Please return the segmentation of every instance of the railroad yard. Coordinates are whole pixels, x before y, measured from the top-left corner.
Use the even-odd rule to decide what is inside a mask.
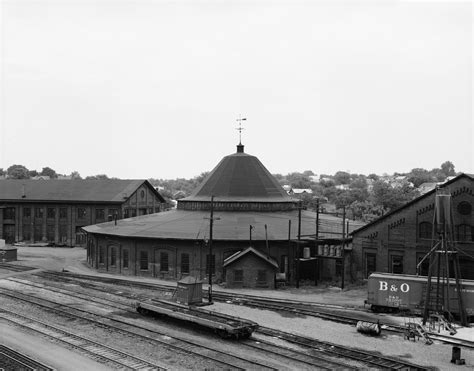
[[[423,369],[456,370],[472,369],[474,365],[474,327],[457,329],[457,334],[453,338],[444,330],[432,336],[433,344],[427,345],[422,338],[415,341],[403,339],[403,326],[417,319],[385,314],[374,314],[364,307],[366,287],[350,287],[342,292],[339,288],[307,286],[274,290],[232,290],[215,285],[212,305],[203,307],[207,310],[244,318],[258,323],[259,327],[249,339],[224,340],[208,330],[164,317],[157,318],[136,313],[135,302],[153,299],[172,299],[176,283],[150,279],[128,278],[98,273],[88,268],[85,262],[86,250],[81,248],[23,247],[18,247],[18,262],[0,264],[0,293],[2,300],[0,311],[1,340],[0,344],[30,357],[46,366],[59,370],[156,369],[363,369]],[[382,334],[376,338],[356,332],[355,324],[359,320],[382,323]],[[459,347],[466,365],[451,364],[453,346]],[[37,364],[29,369],[42,368]]]

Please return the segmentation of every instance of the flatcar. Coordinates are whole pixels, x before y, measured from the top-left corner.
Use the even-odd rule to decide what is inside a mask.
[[[193,323],[206,328],[212,330],[223,338],[232,338],[236,339],[247,338],[260,326],[256,323],[250,320],[206,310],[200,307],[190,306],[180,304],[173,302],[155,299],[147,302],[137,302],[135,305],[137,311],[141,314],[159,316],[165,316],[185,322]]]
[[[416,314],[422,313],[424,307],[428,277],[424,276],[382,273],[372,273],[368,279],[368,296],[365,303],[371,305],[371,309],[376,312],[387,311],[406,310]],[[461,280],[461,293],[467,316],[472,320],[474,319],[474,280]],[[450,299],[450,312],[455,315],[459,315],[459,311],[458,300],[454,300],[457,296],[454,279],[450,281],[449,295]],[[436,277],[432,277],[432,289],[434,289],[436,282]]]

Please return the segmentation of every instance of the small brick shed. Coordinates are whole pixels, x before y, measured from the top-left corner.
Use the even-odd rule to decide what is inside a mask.
[[[13,261],[17,261],[17,248],[9,247],[2,247],[4,248],[0,248],[0,262],[6,262]]]
[[[278,264],[274,259],[251,247],[249,247],[242,251],[238,252],[224,260],[224,263],[226,282],[227,287],[232,288],[266,288],[275,289],[275,275],[279,268]]]

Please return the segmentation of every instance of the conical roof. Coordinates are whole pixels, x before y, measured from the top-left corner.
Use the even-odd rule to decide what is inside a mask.
[[[216,210],[283,210],[293,209],[295,202],[286,192],[260,161],[257,157],[244,153],[242,144],[238,144],[236,153],[224,157],[189,197],[179,200],[178,209],[209,209],[211,196],[214,196]]]

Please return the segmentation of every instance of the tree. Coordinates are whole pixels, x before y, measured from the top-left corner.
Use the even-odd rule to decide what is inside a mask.
[[[453,163],[451,161],[447,161],[442,164],[441,164],[440,168],[442,173],[445,174],[446,177],[456,175],[455,171],[455,167]]]
[[[40,175],[44,176],[48,176],[52,179],[56,179],[58,176],[56,172],[52,168],[48,167],[43,167],[42,171],[41,171]]]
[[[371,198],[371,202],[376,206],[381,206],[387,210],[392,210],[397,208],[410,201],[419,195],[418,191],[407,184],[405,184],[401,187],[393,188],[388,184],[383,181],[379,180],[374,182],[372,192]]]
[[[97,175],[92,176],[88,176],[84,179],[89,180],[105,180],[110,178],[107,175],[103,174],[99,174]]]
[[[73,171],[72,173],[71,171],[70,178],[73,180],[82,179],[82,178],[79,172],[77,171]]]
[[[296,172],[292,172],[294,173],[289,173],[286,177],[288,181],[292,188],[302,189],[306,189],[311,187],[311,181],[309,177],[309,176]]]
[[[28,179],[30,178],[29,173],[29,171],[26,167],[22,165],[11,165],[7,170],[7,174],[9,178],[16,179]]]
[[[29,170],[28,173],[30,178],[33,177],[34,177],[38,176],[38,172],[35,170]]]
[[[340,184],[349,184],[351,180],[351,176],[349,173],[342,171],[337,171],[334,176],[334,180],[337,185]]]
[[[349,208],[352,212],[352,214],[355,219],[361,220],[365,222],[370,222],[384,215],[386,211],[382,206],[378,205],[378,206],[369,201],[354,201]]]
[[[406,176],[408,176],[407,180],[412,183],[413,183],[414,187],[417,188],[422,184],[426,182],[432,182],[435,180],[431,174],[427,170],[420,168],[416,168],[411,170],[411,172]]]
[[[5,172],[3,168],[0,168],[0,176],[2,176],[6,175],[6,170]]]

